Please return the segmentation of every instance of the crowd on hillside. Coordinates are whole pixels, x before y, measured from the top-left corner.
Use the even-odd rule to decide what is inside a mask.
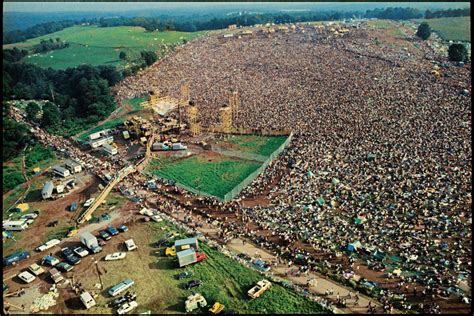
[[[271,37],[223,40],[215,36],[203,38],[189,44],[135,77],[126,78],[116,89],[118,99],[140,95],[157,88],[162,94],[178,97],[183,81],[189,84],[191,97],[199,108],[202,125],[207,126],[220,122],[216,109],[227,103],[227,93],[233,89],[238,91],[241,105],[235,125],[251,128],[291,128],[296,134],[290,146],[249,186],[241,193],[241,197],[258,196],[276,176],[282,177],[269,193],[270,206],[245,208],[237,212],[247,221],[251,221],[286,241],[287,245],[273,245],[263,238],[256,241],[278,248],[281,254],[298,252],[292,245],[303,239],[322,258],[333,256],[338,252],[357,252],[370,268],[383,269],[377,258],[385,257],[391,268],[401,268],[405,283],[417,281],[427,289],[424,295],[445,295],[464,277],[470,285],[470,276],[462,273],[470,270],[472,251],[471,181],[470,106],[471,68],[452,65],[439,70],[442,76],[433,75],[434,64],[427,56],[436,57],[423,42],[417,48],[407,41],[408,50],[382,39],[375,41],[362,30],[354,30],[339,39],[315,30],[302,33],[276,34]]]

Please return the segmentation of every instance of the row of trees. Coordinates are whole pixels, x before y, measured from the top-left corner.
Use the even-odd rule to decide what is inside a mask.
[[[432,12],[428,9],[425,13],[425,18],[428,19],[438,18],[447,17],[453,17],[470,16],[470,8],[466,8],[464,9],[453,9],[443,10]]]
[[[149,31],[167,31],[171,30],[192,32],[196,31],[221,29],[233,24],[240,26],[248,26],[256,24],[271,23],[288,23],[314,21],[329,21],[352,18],[354,17],[365,18],[393,19],[397,20],[421,18],[425,17],[430,18],[434,17],[470,15],[470,9],[447,10],[432,12],[428,10],[424,11],[412,8],[390,7],[391,8],[369,10],[365,11],[329,11],[321,12],[317,11],[301,12],[289,12],[284,14],[278,13],[256,14],[248,14],[225,16],[206,15],[206,16],[187,17],[177,16],[171,17],[167,16],[155,17],[137,17],[129,18],[125,17],[107,18],[93,18],[80,20],[84,23],[94,24],[102,27],[125,26],[140,26]],[[10,32],[4,33],[3,43],[5,44],[23,41],[27,39],[55,32],[79,23],[80,22],[68,20],[62,21],[42,23],[22,31],[18,30]]]
[[[31,134],[28,129],[25,125],[14,120],[9,116],[10,110],[10,106],[3,101],[2,122],[2,138],[3,142],[2,146],[3,150],[3,162],[10,160],[17,156],[29,141]]]
[[[41,40],[39,44],[35,45],[34,45],[32,49],[33,53],[42,53],[50,51],[55,50],[66,48],[70,46],[66,41],[62,41],[59,37],[55,39],[51,38],[48,40]]]

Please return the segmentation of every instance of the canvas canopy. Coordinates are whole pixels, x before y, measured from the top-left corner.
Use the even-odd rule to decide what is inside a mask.
[[[21,203],[16,206],[16,210],[19,212],[25,212],[29,209],[29,205],[26,203]]]
[[[349,245],[347,247],[348,250],[351,251],[356,251],[362,247],[361,243],[359,241],[355,241],[357,242],[349,243]]]

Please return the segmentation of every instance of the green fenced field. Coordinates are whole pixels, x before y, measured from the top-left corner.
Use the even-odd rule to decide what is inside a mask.
[[[232,135],[224,140],[217,143],[232,150],[238,150],[265,156],[269,156],[285,142],[288,136],[270,136],[244,135]]]
[[[470,28],[471,24],[470,17],[451,17],[449,18],[425,19],[414,20],[417,22],[426,22],[430,25],[433,30],[439,34],[439,36],[445,40],[464,41],[471,42],[471,32]]]
[[[221,198],[249,175],[260,167],[261,163],[254,161],[241,159],[219,155],[208,156],[203,154],[200,154],[166,163],[160,163],[160,161],[154,161],[149,166],[149,171],[158,176],[166,179],[173,180],[192,188]]]
[[[74,67],[84,64],[89,64],[94,66],[101,65],[115,65],[128,63],[119,59],[120,50],[126,52],[130,61],[139,58],[141,50],[161,51],[166,45],[170,45],[182,43],[182,40],[191,40],[203,34],[203,32],[177,32],[173,31],[159,32],[149,32],[140,27],[135,27],[125,26],[101,28],[96,26],[74,26],[60,31],[24,41],[25,42],[3,45],[3,49],[7,49],[15,47],[29,50],[42,40],[48,40],[51,38],[59,38],[69,43],[71,47],[53,51],[47,53],[28,56],[24,59],[25,61],[45,68],[50,67],[54,69],[64,69],[70,67]]]

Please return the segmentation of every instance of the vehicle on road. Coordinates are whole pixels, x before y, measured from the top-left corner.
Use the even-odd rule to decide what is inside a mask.
[[[134,242],[133,239],[129,239],[124,242],[126,247],[128,251],[131,251],[137,249],[137,247]]]
[[[126,257],[126,253],[124,252],[115,252],[117,253],[110,254],[106,256],[105,256],[104,260],[107,261],[120,260],[125,258]]]
[[[175,277],[179,280],[189,277],[191,277],[193,275],[191,271],[185,271],[180,273]]]
[[[36,276],[40,275],[46,271],[40,266],[36,263],[34,263],[28,267],[28,270]]]
[[[99,232],[99,236],[104,240],[106,241],[111,239],[111,237],[109,233],[107,231],[103,230]]]
[[[188,281],[185,285],[186,290],[187,289],[191,289],[192,288],[201,286],[203,284],[201,280],[190,280],[192,281]]]
[[[56,265],[56,268],[63,272],[68,272],[72,270],[73,268],[73,266],[65,262],[61,262]]]
[[[121,306],[117,311],[117,314],[122,315],[120,314],[125,314],[131,311],[137,307],[138,305],[136,301],[133,301],[126,303]]]
[[[127,226],[122,224],[122,225],[119,226],[118,229],[119,232],[124,232],[128,231],[128,227]]]
[[[209,309],[209,313],[210,312],[213,314],[217,314],[223,311],[225,307],[224,305],[218,302],[215,302],[213,306]]]
[[[73,252],[76,254],[80,257],[81,257],[81,258],[86,256],[89,255],[89,252],[84,248],[80,246],[79,246],[75,248],[74,247]]]
[[[18,251],[8,256],[3,259],[3,265],[7,266],[12,265],[14,265],[20,261],[26,259],[30,257],[30,253],[26,251]]]
[[[18,276],[19,278],[26,283],[30,283],[34,281],[37,278],[34,275],[27,271],[25,271],[18,274]]]
[[[256,283],[258,284],[253,287],[247,292],[248,294],[252,299],[257,298],[261,295],[268,289],[270,288],[272,284],[271,283],[270,281],[264,279],[264,280],[259,281]]]
[[[52,266],[53,267],[59,263],[60,262],[59,259],[58,259],[53,256],[52,256],[49,255],[42,258],[41,264],[46,265]]]
[[[106,231],[111,235],[114,236],[119,234],[119,231],[115,228],[112,226],[108,226]]]
[[[188,296],[186,301],[185,302],[185,309],[187,313],[191,312],[199,307],[205,307],[207,306],[207,302],[203,296],[201,294],[197,293],[193,293],[192,295]]]
[[[86,208],[92,205],[92,204],[95,200],[95,198],[90,198],[92,199],[88,199],[84,204],[84,208],[85,206]]]

